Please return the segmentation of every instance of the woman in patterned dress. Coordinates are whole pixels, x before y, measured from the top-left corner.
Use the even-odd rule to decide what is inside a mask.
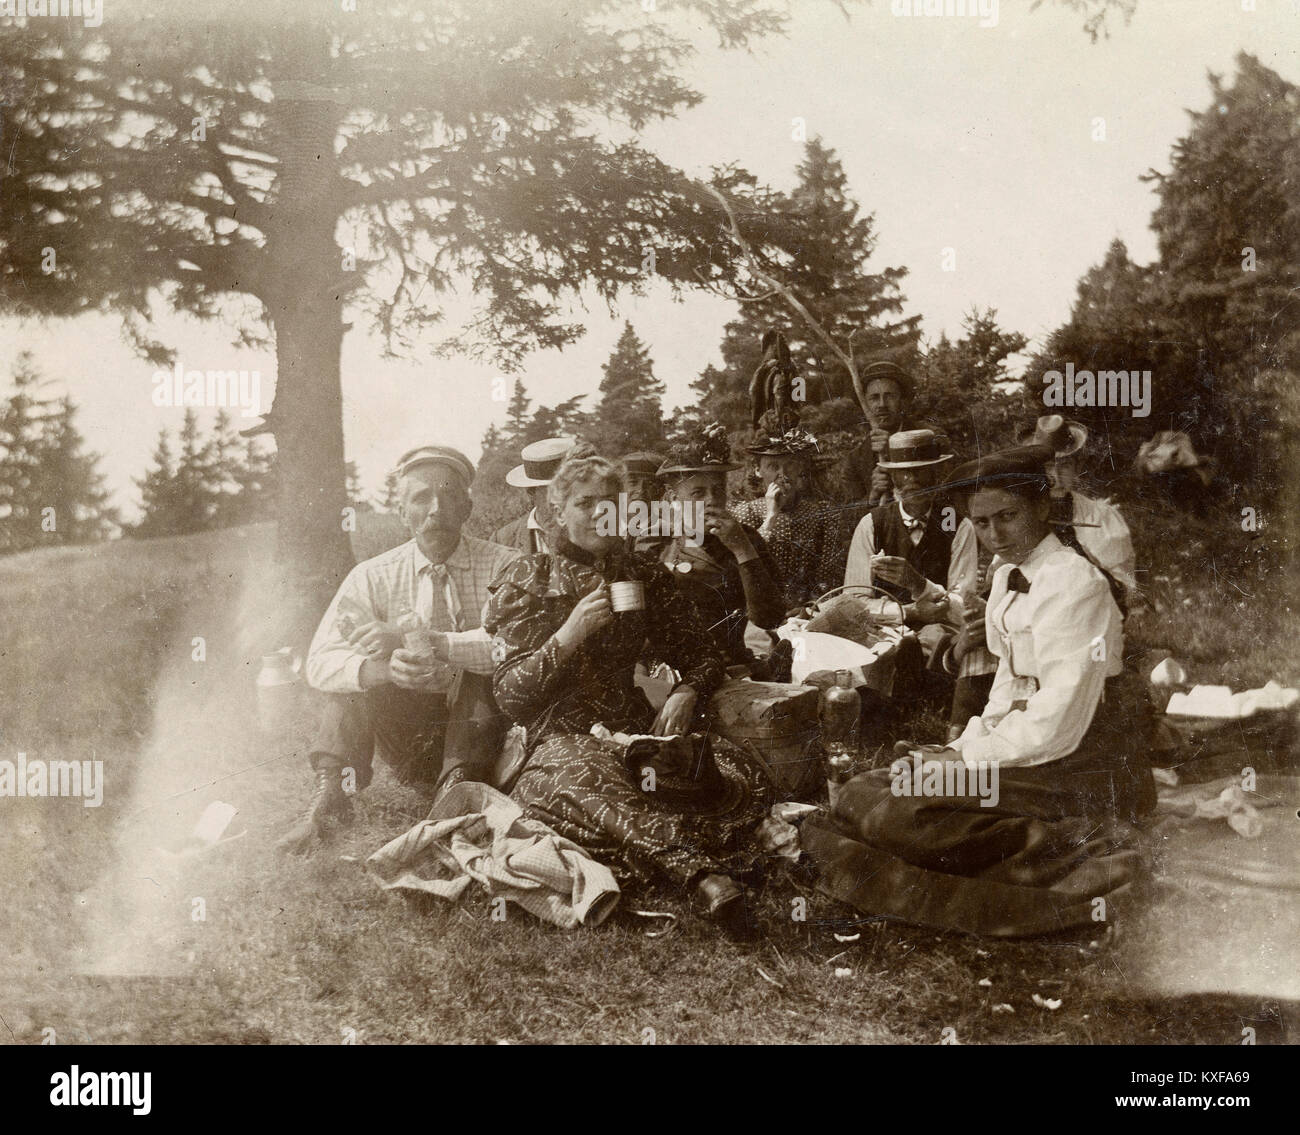
[[[691,732],[725,673],[725,659],[687,597],[680,592],[666,569],[652,558],[628,552],[619,533],[607,531],[602,503],[616,499],[621,487],[620,467],[602,457],[566,459],[548,491],[562,528],[553,554],[527,556],[516,561],[494,581],[484,617],[498,660],[493,689],[499,708],[527,730],[528,761],[512,794],[527,813],[579,844],[623,879],[670,881],[693,887],[702,908],[730,929],[738,929],[744,915],[741,889],[735,878],[751,871],[762,857],[751,835],[774,801],[773,790],[757,760],[716,737],[711,740],[716,772],[710,791],[681,794],[642,790],[644,781],[626,768],[623,746],[594,737],[589,730],[598,722],[613,732],[667,736]],[[633,680],[634,665],[648,649],[683,675],[657,715]],[[645,609],[615,613],[610,606],[610,582],[641,580],[645,591]]]

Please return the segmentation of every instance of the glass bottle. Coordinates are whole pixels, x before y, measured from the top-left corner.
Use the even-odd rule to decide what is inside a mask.
[[[854,775],[859,756],[858,742],[861,705],[858,692],[853,685],[851,671],[844,669],[836,672],[836,683],[822,691],[819,702],[819,728],[830,802],[834,806],[840,787]]]

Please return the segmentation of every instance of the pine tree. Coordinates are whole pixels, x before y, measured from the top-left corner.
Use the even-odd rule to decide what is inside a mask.
[[[512,395],[507,406],[505,427],[501,437],[505,446],[517,452],[525,444],[531,419],[531,401],[526,394],[522,380],[516,379]]]
[[[899,289],[907,269],[889,266],[873,273],[866,268],[877,242],[873,215],[863,215],[850,193],[847,177],[835,151],[816,138],[806,143],[805,155],[797,169],[797,185],[789,194],[755,191],[745,213],[761,217],[754,234],[785,250],[770,267],[830,337],[859,364],[886,359],[910,366],[917,351],[920,316],[901,318],[904,297]],[[735,434],[747,431],[750,419],[748,383],[761,358],[760,340],[768,328],[783,330],[803,382],[806,405],[824,407],[805,424],[834,429],[862,423],[848,371],[780,294],[742,301],[738,317],[726,324],[721,348],[723,367],[710,367],[691,385],[697,395],[696,406],[686,412],[687,426],[719,420]]]
[[[239,523],[238,514],[239,474],[242,456],[239,440],[235,433],[230,415],[224,408],[217,412],[209,444],[211,456],[210,473],[213,495],[212,515],[210,522],[212,528],[225,528]]]
[[[138,537],[152,537],[172,534],[179,531],[181,520],[174,458],[168,433],[164,427],[160,432],[151,460],[153,464],[144,477],[136,480],[142,496],[142,518],[130,530],[130,535]]]
[[[269,452],[253,437],[245,442],[242,458],[235,476],[238,488],[235,504],[236,523],[243,524],[262,522],[273,518],[275,509],[276,477],[275,461],[273,452]]]
[[[41,493],[39,474],[42,443],[55,402],[40,393],[45,380],[36,371],[30,352],[22,352],[17,359],[12,377],[15,391],[0,408],[0,551],[11,552],[30,547],[40,541]]]
[[[358,468],[355,461],[350,460],[345,462],[345,482],[348,504],[359,512],[372,512],[374,508],[365,491]]]
[[[1168,173],[1150,172],[1160,201],[1150,222],[1158,237],[1159,259],[1154,279],[1160,302],[1173,324],[1173,339],[1196,353],[1183,359],[1179,372],[1160,374],[1164,387],[1175,387],[1196,424],[1196,439],[1238,483],[1273,483],[1288,432],[1274,410],[1288,399],[1300,366],[1300,124],[1300,90],[1245,52],[1238,55],[1236,80],[1229,87],[1218,75],[1210,75],[1210,106],[1191,115],[1192,130],[1175,144]]]
[[[58,410],[49,420],[40,442],[34,496],[39,507],[39,537],[43,543],[80,544],[105,539],[118,523],[117,511],[109,505],[110,494],[104,486],[104,476],[96,470],[99,454],[84,452],[85,439],[75,425],[76,405],[66,395],[58,404]]]
[[[577,395],[552,407],[541,406],[535,411],[525,434],[525,443],[551,437],[568,436],[582,436],[591,432],[590,419],[580,408],[579,404],[585,399],[586,395]]]
[[[599,388],[601,396],[591,423],[592,441],[601,453],[617,457],[634,450],[653,449],[662,445],[664,438],[662,399],[665,386],[654,377],[652,360],[645,345],[636,334],[630,322],[626,322],[609,360],[602,366],[603,376]]]
[[[177,531],[183,533],[203,531],[211,527],[216,503],[216,484],[212,442],[201,440],[196,411],[187,408],[180,433],[180,445],[175,476],[176,488]]]
[[[399,490],[398,477],[395,470],[389,470],[385,477],[380,505],[381,510],[387,513],[396,513],[399,502]]]
[[[1007,331],[998,326],[996,310],[975,308],[963,318],[963,335],[953,342],[944,334],[928,349],[917,371],[917,387],[912,406],[912,421],[946,434],[956,453],[973,456],[1011,443],[1035,415],[1007,368],[1007,358],[1023,350],[1028,342],[1023,334]]]

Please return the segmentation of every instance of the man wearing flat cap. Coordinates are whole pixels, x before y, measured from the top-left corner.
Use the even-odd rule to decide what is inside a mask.
[[[859,520],[867,511],[893,499],[895,495],[888,470],[881,465],[891,435],[903,430],[913,387],[911,376],[894,362],[880,361],[866,366],[861,375],[866,402],[864,407],[869,431],[868,436],[848,451],[842,461],[840,471],[841,488],[847,499],[858,506],[849,519],[851,523]]]
[[[555,527],[546,491],[563,459],[576,444],[573,437],[554,437],[540,440],[525,446],[521,452],[521,463],[510,470],[506,477],[507,485],[527,490],[531,508],[527,514],[493,532],[492,542],[519,550],[523,554],[550,553]]]
[[[399,514],[412,539],[356,566],[345,579],[317,629],[306,661],[308,684],[325,694],[324,709],[310,756],[316,782],[308,814],[280,844],[288,850],[304,850],[335,821],[350,816],[350,794],[369,784],[376,752],[404,783],[432,786],[488,779],[506,726],[491,699],[490,676],[494,668],[490,640],[480,623],[491,580],[519,555],[517,551],[461,534],[472,507],[470,490],[475,468],[465,456],[448,446],[428,445],[407,452],[397,463]]]

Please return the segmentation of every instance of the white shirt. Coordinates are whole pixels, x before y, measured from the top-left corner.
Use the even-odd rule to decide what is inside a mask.
[[[1135,554],[1129,528],[1116,507],[1107,500],[1097,500],[1073,491],[1073,520],[1082,525],[1093,525],[1097,527],[1077,527],[1075,531],[1077,539],[1087,552],[1120,583],[1131,597],[1136,587],[1135,568]]]
[[[311,687],[327,692],[360,692],[360,668],[368,656],[349,644],[339,625],[342,614],[348,614],[359,624],[371,621],[395,623],[406,613],[415,614],[432,603],[438,616],[433,620],[434,630],[449,619],[441,584],[430,579],[432,564],[413,540],[354,566],[330,604],[313,638],[306,664],[306,676]],[[491,640],[481,626],[482,611],[488,597],[487,586],[503,568],[520,555],[519,551],[464,535],[445,563],[457,599],[462,630],[446,632],[449,660],[445,676],[432,692],[449,689],[457,669],[480,674],[492,674]]]
[[[989,700],[982,716],[971,718],[962,736],[950,744],[969,766],[981,760],[1004,766],[1036,766],[1060,759],[1075,751],[1089,728],[1103,692],[1106,678],[1121,673],[1123,644],[1121,615],[1102,573],[1076,552],[1064,546],[1055,535],[1048,535],[1018,567],[1032,586],[1028,594],[1007,589],[1012,564],[1003,564],[995,574],[986,614],[986,642],[999,661]]]
[[[537,553],[549,554],[551,550],[543,527],[538,520],[535,508],[530,510],[526,522],[526,526],[530,533],[533,551]]]

